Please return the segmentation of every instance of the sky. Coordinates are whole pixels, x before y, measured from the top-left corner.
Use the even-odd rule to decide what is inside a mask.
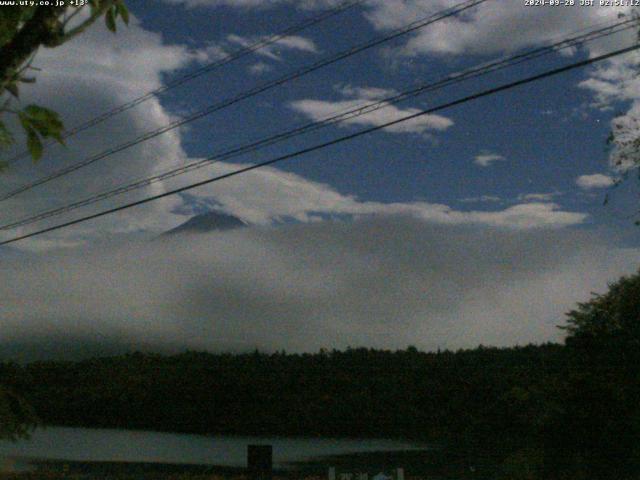
[[[633,53],[425,116],[353,140],[112,215],[2,247],[0,356],[62,355],[72,351],[106,353],[138,348],[172,351],[188,348],[223,350],[254,349],[302,351],[353,346],[436,349],[560,341],[564,313],[623,274],[636,272],[640,255],[636,220],[638,187],[633,176],[614,187],[628,165],[619,163],[625,147],[606,144],[610,131],[621,124],[621,138],[637,139],[640,96],[637,53]],[[2,224],[84,198],[334,114],[500,58],[550,44],[631,13],[629,7],[569,6],[528,7],[512,0],[488,0],[481,5],[257,95],[3,202]],[[127,0],[132,20],[114,35],[101,24],[60,48],[40,50],[35,60],[38,82],[23,88],[21,102],[42,104],[59,112],[67,126],[74,126],[336,5],[332,0]],[[176,120],[457,4],[449,0],[367,0],[362,4],[158,96],[46,150],[41,162],[21,161],[2,175],[1,194]],[[631,30],[420,96],[376,112],[182,175],[36,224],[0,232],[3,240],[231,171],[374,126],[496,86],[633,44],[638,30]],[[158,235],[209,209],[232,214],[250,225],[247,229],[158,241]]]

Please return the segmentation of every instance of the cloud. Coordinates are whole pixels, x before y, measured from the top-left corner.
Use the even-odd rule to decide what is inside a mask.
[[[595,6],[586,8],[577,4],[560,8],[527,8],[521,3],[508,0],[498,0],[478,5],[465,11],[458,15],[430,25],[410,35],[405,43],[396,50],[399,55],[412,57],[424,55],[492,55],[515,51],[522,48],[551,44],[577,32],[579,26],[600,25],[607,21],[615,21],[619,15],[629,15],[634,8],[627,6]],[[385,32],[396,29],[459,5],[459,0],[434,0],[427,2],[420,0],[369,0],[364,7],[364,16],[374,29]],[[339,0],[164,0],[169,3],[193,7],[217,8],[222,6],[246,9],[264,9],[289,6],[307,10],[334,7],[339,4]],[[635,35],[634,28],[611,36],[603,38],[588,45],[589,52],[594,55],[634,40]],[[575,55],[576,48],[562,50],[563,55]]]
[[[265,9],[272,8],[283,5],[292,4],[301,9],[316,9],[321,8],[334,7],[341,3],[341,0],[165,0],[166,3],[182,5],[188,8],[215,8],[223,6],[247,9],[255,8],[260,9]]]
[[[398,95],[397,90],[374,87],[358,87],[346,84],[347,85],[335,87],[336,89],[342,96],[350,98],[355,98],[371,100],[382,100],[386,98]]]
[[[527,202],[531,201],[542,202],[549,202],[561,194],[558,192],[547,192],[545,193],[539,193],[519,194],[517,198],[518,201],[523,201]]]
[[[249,67],[249,71],[254,74],[256,75],[260,75],[269,71],[273,69],[272,68],[271,66],[263,62],[257,62]]]
[[[297,50],[303,51],[311,53],[319,53],[318,49],[314,42],[310,39],[299,36],[292,35],[280,39],[273,44],[277,47],[275,48],[280,47]]]
[[[188,214],[205,209],[220,208],[250,224],[267,225],[289,219],[301,222],[311,222],[328,216],[341,217],[356,217],[376,215],[398,215],[409,216],[427,222],[455,225],[488,225],[519,229],[550,227],[565,227],[582,223],[587,218],[587,214],[562,210],[557,204],[539,202],[516,204],[502,210],[485,211],[479,210],[464,211],[452,208],[448,205],[418,201],[412,202],[378,202],[361,200],[353,195],[342,194],[329,185],[311,181],[299,175],[270,167],[266,167],[244,173],[236,180],[224,181],[197,189],[197,195],[189,200],[194,212],[183,209],[181,213]],[[226,174],[246,166],[246,164],[221,163],[212,164],[207,175],[216,176]],[[183,182],[194,182],[201,177],[187,175]]]
[[[619,13],[629,13],[630,7],[599,7],[587,8],[577,5],[562,9],[526,8],[520,3],[502,0],[497,7],[494,2],[487,2],[462,13],[419,30],[397,51],[400,55],[412,57],[423,55],[492,55],[511,52],[524,48],[554,43],[575,32],[578,25],[598,25],[607,20],[615,21]],[[401,27],[419,19],[459,4],[456,0],[438,0],[427,3],[417,0],[375,0],[370,7],[366,17],[377,30],[387,31]],[[611,45],[621,45],[626,40],[633,39],[634,31],[630,31],[590,44],[589,48],[595,53]]]
[[[507,159],[501,155],[493,153],[488,152],[484,152],[475,156],[474,163],[477,165],[483,167],[488,167],[493,163],[499,161],[504,161]]]
[[[614,135],[612,143],[613,147],[609,156],[609,166],[613,172],[624,172],[638,167],[640,163],[640,152],[638,148],[640,141],[640,78],[637,73],[640,62],[640,56],[637,51],[610,60],[603,64],[591,70],[589,78],[578,85],[582,88],[591,91],[595,97],[592,107],[604,111],[616,109],[620,109],[620,104],[625,102],[628,106],[626,112],[617,115],[611,122],[611,129]]]
[[[93,354],[89,347],[101,344],[101,353],[138,348],[167,351],[186,349],[245,350],[257,347],[265,350],[315,351],[322,347],[366,346],[396,348],[413,344],[424,349],[472,347],[478,344],[510,345],[559,339],[557,326],[575,302],[588,299],[591,291],[601,291],[620,274],[632,272],[640,259],[639,250],[622,250],[584,233],[570,230],[517,230],[429,224],[408,217],[394,216],[357,222],[323,222],[274,228],[250,228],[238,231],[166,238],[161,241],[69,249],[3,260],[0,314],[0,352],[56,352]]]
[[[163,85],[163,76],[174,73],[204,59],[201,54],[184,46],[167,44],[161,35],[144,30],[136,17],[132,16],[129,26],[121,29],[114,35],[100,22],[67,44],[54,49],[41,49],[33,64],[40,69],[37,84],[23,86],[20,98],[24,104],[37,103],[59,112],[66,126],[72,127]],[[91,168],[70,174],[4,202],[0,219],[4,223],[82,198],[183,163],[186,156],[181,144],[181,131],[175,130],[94,164]],[[65,147],[55,146],[47,150],[43,159],[37,164],[24,160],[14,165],[3,177],[2,193],[34,179],[39,178],[168,123],[175,119],[154,97],[142,104],[67,140]],[[77,243],[106,234],[127,234],[148,230],[163,230],[182,221],[185,217],[169,213],[183,201],[177,196],[126,211],[119,215],[107,217],[22,244],[37,247]],[[79,210],[84,215],[131,200],[166,191],[167,185],[157,184],[119,198]],[[6,233],[4,237],[33,230],[33,226]],[[25,147],[21,139],[14,150],[6,152],[8,157]],[[37,225],[45,228],[61,220],[57,218]],[[15,133],[20,131],[17,125],[13,125]]]
[[[503,200],[499,196],[491,195],[480,195],[482,196],[470,197],[466,197],[458,200],[459,202],[466,203],[475,203],[496,202],[500,202]]]
[[[239,49],[248,48],[254,45],[269,39],[269,36],[251,37],[242,36],[235,34],[229,34],[224,41],[207,45],[207,46],[194,51],[192,54],[195,60],[201,63],[208,63],[226,57],[231,53]],[[283,62],[282,51],[296,51],[315,54],[320,52],[313,40],[300,36],[293,35],[278,39],[274,42],[254,50],[253,54],[275,62]],[[249,72],[256,75],[259,75],[272,69],[272,66],[262,61],[258,61],[248,67]]]
[[[614,183],[614,179],[609,176],[601,174],[594,174],[590,175],[582,175],[576,179],[576,184],[581,188],[585,189],[604,188],[612,186]]]
[[[311,181],[299,175],[270,167],[264,167],[244,173],[236,179],[231,179],[204,186],[152,211],[162,222],[150,223],[140,222],[140,227],[136,229],[129,228],[140,213],[133,211],[130,218],[121,219],[117,216],[96,226],[89,223],[79,231],[61,231],[36,244],[37,248],[49,248],[68,243],[72,239],[76,244],[88,240],[94,240],[117,233],[148,232],[162,232],[174,227],[190,216],[206,210],[219,209],[235,216],[250,224],[266,226],[287,221],[310,223],[329,217],[335,218],[398,215],[436,224],[493,226],[514,229],[560,228],[581,224],[588,214],[563,210],[557,204],[538,202],[517,204],[501,210],[457,210],[447,205],[422,201],[406,202],[389,202],[363,201],[353,195],[342,194],[327,184]],[[187,185],[208,178],[227,174],[243,168],[248,165],[219,162],[209,166],[206,172],[194,171],[181,176],[179,185]],[[28,240],[18,246],[31,246]]]
[[[231,34],[226,37],[226,41],[222,41],[217,43],[210,43],[203,47],[189,50],[191,57],[196,61],[200,63],[210,63],[228,57],[232,52],[236,51],[240,48],[246,48],[266,40],[270,37],[269,36],[255,37],[245,37],[235,34]],[[295,50],[310,53],[320,53],[313,40],[300,36],[293,35],[279,39],[254,51],[255,55],[264,57],[274,61],[283,61],[281,54],[281,50]],[[262,61],[255,65],[266,65]]]
[[[227,6],[241,8],[267,8],[275,6],[281,3],[284,3],[288,0],[165,0],[167,3],[184,5],[189,8],[205,7],[210,8],[216,8],[222,6]]]
[[[621,16],[631,16],[635,7],[627,5],[619,6],[594,6],[586,8],[578,4],[561,8],[527,8],[520,3],[507,0],[497,0],[499,5],[487,1],[456,16],[430,25],[414,33],[401,45],[385,52],[397,59],[430,56],[492,56],[559,42],[580,32],[577,26],[601,26],[618,21]],[[635,74],[640,56],[635,52],[609,60],[590,70],[587,78],[578,85],[593,92],[595,96],[594,107],[611,110],[613,102],[623,100],[636,102],[640,91],[639,78]],[[366,4],[364,15],[372,27],[381,32],[388,32],[457,5],[458,0],[435,0],[426,3],[421,0],[372,0]],[[167,0],[191,6],[207,6],[213,8],[223,5],[247,8],[268,8],[285,5],[293,5],[305,9],[332,6],[335,2],[323,0],[293,2],[289,0]],[[574,47],[558,50],[561,56],[574,56],[580,49],[592,57],[636,42],[636,28],[632,28],[589,42],[578,49]],[[633,166],[632,162],[626,162],[625,148],[613,150],[610,159],[612,168]],[[625,124],[631,123],[630,112],[615,119]],[[326,105],[305,105],[311,111],[322,110]]]
[[[347,87],[338,88],[342,95],[350,98],[345,100],[333,101],[309,99],[298,100],[290,103],[292,109],[315,121],[321,121],[334,115],[359,108],[396,94],[393,90],[370,87]],[[382,103],[380,109],[373,110],[360,116],[350,117],[337,125],[342,126],[351,125],[370,126],[379,126],[421,112],[415,108],[401,108],[388,103]],[[445,116],[435,115],[425,115],[385,128],[385,132],[396,133],[415,133],[422,134],[428,131],[444,131],[454,125],[453,121]]]
[[[319,51],[317,47],[313,41],[304,37],[294,35],[282,38],[255,51],[256,55],[263,56],[275,61],[282,61],[279,51],[283,49],[288,50],[296,50],[309,53],[318,53]],[[267,39],[267,36],[250,38],[234,34],[227,35],[228,43],[239,45],[244,48],[248,47],[254,44]]]
[[[609,157],[609,165],[612,171],[619,173],[628,173],[630,170],[637,169],[640,165],[640,99],[634,101],[628,111],[612,120],[612,133],[613,131],[612,144],[613,147]]]
[[[552,203],[542,201],[512,206],[501,210],[458,210],[447,205],[424,202],[377,202],[362,200],[353,195],[336,191],[330,186],[273,168],[267,168],[193,191],[189,197],[171,197],[20,243],[18,247],[41,249],[64,245],[74,245],[108,236],[154,234],[170,229],[185,221],[194,206],[221,207],[251,223],[262,225],[291,220],[312,222],[328,217],[402,214],[429,222],[454,225],[487,225],[520,228],[563,227],[582,223],[586,217],[585,213],[568,211]],[[195,51],[184,46],[167,44],[161,35],[144,30],[133,16],[129,27],[114,35],[100,23],[67,45],[51,50],[43,50],[36,59],[35,66],[43,68],[36,88],[25,84],[22,95],[24,102],[42,104],[60,112],[66,124],[72,126],[162,85],[163,76],[178,71],[217,53],[211,46]],[[89,169],[76,172],[6,202],[0,217],[4,223],[107,190],[124,183],[181,165],[190,160],[182,148],[180,130],[175,130],[97,163]],[[69,139],[67,148],[52,147],[38,165],[23,162],[3,177],[5,191],[170,122],[174,118],[157,99],[152,99],[101,125]],[[243,164],[219,163],[206,170],[200,170],[76,211],[64,220],[91,213],[240,168]],[[395,93],[387,88],[347,86],[340,87],[341,94],[349,98],[336,102],[310,101],[308,115],[313,118],[333,109],[371,101]],[[446,130],[452,126],[451,119],[433,114],[391,128],[393,132],[405,131],[417,133]],[[390,106],[357,120],[365,125],[377,125],[417,111]],[[34,225],[1,234],[5,238],[32,231]],[[59,217],[36,224],[39,229],[59,223]]]
[[[210,44],[202,48],[198,49],[192,51],[193,58],[199,63],[206,64],[214,62],[228,57],[229,53],[222,46],[215,44]]]
[[[637,74],[637,67],[640,62],[640,54],[637,52],[632,52],[623,56],[612,59],[601,65],[597,66],[590,71],[589,78],[579,83],[578,86],[594,93],[596,100],[594,106],[606,109],[610,107],[613,103],[623,101],[632,101],[640,98],[640,79]]]

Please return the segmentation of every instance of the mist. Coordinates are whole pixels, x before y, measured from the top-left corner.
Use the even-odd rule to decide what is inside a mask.
[[[138,350],[170,353],[191,349],[215,351],[280,350],[298,352],[361,346],[396,349],[411,345],[427,350],[474,347],[479,344],[501,346],[562,340],[558,325],[564,322],[564,313],[623,274],[634,273],[640,262],[640,249],[617,248],[613,240],[603,235],[568,229],[519,230],[493,227],[436,225],[406,217],[389,217],[350,222],[326,222],[163,237],[152,241],[126,241],[40,253],[0,254],[2,280],[0,284],[0,357],[24,361],[45,358],[77,358]]]

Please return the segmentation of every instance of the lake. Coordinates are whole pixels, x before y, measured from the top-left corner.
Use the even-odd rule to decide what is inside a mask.
[[[428,446],[410,442],[379,439],[362,439],[268,438],[236,436],[207,436],[139,431],[53,427],[35,431],[30,440],[22,440],[15,443],[0,441],[0,457],[26,459],[51,460],[64,460],[82,462],[141,462],[179,464],[214,465],[237,467],[246,467],[246,450],[248,444],[273,444],[274,468],[286,468],[291,462],[304,462],[332,456],[372,452],[415,451],[428,449]]]

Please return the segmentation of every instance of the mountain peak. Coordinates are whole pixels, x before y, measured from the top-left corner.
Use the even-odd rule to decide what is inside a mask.
[[[191,218],[184,223],[173,229],[168,231],[167,234],[190,233],[204,233],[212,231],[226,231],[247,226],[247,224],[235,216],[217,211],[210,211],[205,213],[197,215]]]

